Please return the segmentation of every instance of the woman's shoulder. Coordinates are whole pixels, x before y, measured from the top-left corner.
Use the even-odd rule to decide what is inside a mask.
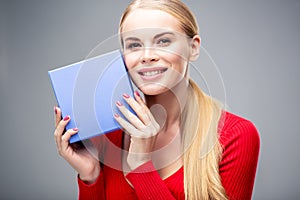
[[[221,144],[225,145],[226,143],[241,142],[239,143],[248,142],[252,142],[258,145],[260,140],[258,131],[255,125],[251,121],[247,119],[227,111],[223,111],[223,112],[220,119],[219,126],[219,132],[220,140]]]

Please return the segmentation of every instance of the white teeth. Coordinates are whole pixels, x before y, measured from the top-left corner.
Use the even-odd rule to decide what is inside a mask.
[[[143,72],[142,71],[141,75],[146,76],[153,76],[159,74],[163,72],[163,70],[155,70],[157,71]]]

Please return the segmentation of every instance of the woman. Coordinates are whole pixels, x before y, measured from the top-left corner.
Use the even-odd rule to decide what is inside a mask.
[[[122,112],[122,116],[115,113],[114,117],[123,129],[104,135],[92,140],[93,144],[97,149],[99,157],[95,158],[86,150],[73,148],[68,142],[71,136],[78,132],[77,128],[71,129],[63,133],[66,125],[71,118],[67,117],[61,120],[61,110],[55,106],[56,118],[56,129],[54,134],[59,154],[78,172],[79,199],[247,199],[251,199],[259,152],[259,135],[251,122],[242,118],[222,110],[217,103],[201,91],[199,87],[188,77],[188,63],[198,58],[201,40],[198,34],[198,25],[191,11],[179,0],[135,0],[125,10],[121,19],[119,31],[125,63],[132,79],[144,96],[145,100],[136,91],[133,98],[127,94],[122,95],[124,99],[137,114],[133,115],[120,101],[116,102],[117,108]]]

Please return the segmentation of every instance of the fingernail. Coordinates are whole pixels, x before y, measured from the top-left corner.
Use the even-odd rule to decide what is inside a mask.
[[[118,101],[115,103],[119,106],[120,106],[124,105],[119,101]]]
[[[54,111],[56,115],[57,113],[57,108],[58,107],[54,106]]]
[[[78,128],[73,128],[73,131],[78,131]]]
[[[135,93],[139,98],[140,96],[140,95],[138,91],[135,91]]]
[[[118,118],[119,116],[120,115],[116,113],[115,112],[114,117]]]
[[[66,121],[70,119],[70,118],[71,117],[67,116],[62,120]]]
[[[125,93],[124,95],[123,93],[123,97],[127,98],[131,98],[130,97],[129,95]]]

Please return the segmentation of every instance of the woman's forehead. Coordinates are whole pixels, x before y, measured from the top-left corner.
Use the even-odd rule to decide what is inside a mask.
[[[123,41],[132,40],[153,40],[158,39],[162,37],[165,37],[181,39],[187,38],[188,37],[184,34],[173,29],[167,27],[165,28],[145,28],[132,30],[127,32],[123,32],[121,33],[121,37]]]
[[[163,29],[170,30],[176,32],[183,33],[180,26],[179,21],[173,16],[166,12],[160,10],[148,9],[135,9],[128,14],[121,28],[121,32],[131,32],[138,29],[139,30],[146,29],[144,30],[157,29]]]

